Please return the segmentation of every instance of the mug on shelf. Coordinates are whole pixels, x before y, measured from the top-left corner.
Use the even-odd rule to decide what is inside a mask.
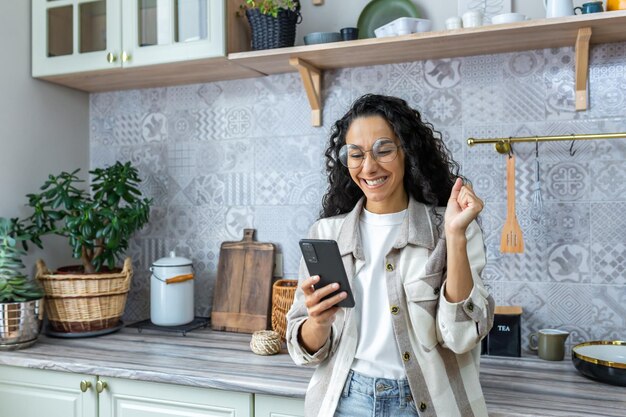
[[[573,0],[544,0],[544,6],[546,10],[546,18],[561,17],[574,15],[574,11]]]
[[[626,0],[607,0],[607,6],[606,10],[608,11],[625,10],[626,10]]]
[[[354,40],[358,39],[358,28],[354,27],[345,27],[340,29],[340,33],[342,38],[342,40],[346,41],[350,40]]]
[[[538,355],[541,359],[553,361],[558,361],[563,360],[565,349],[565,342],[570,333],[569,332],[555,329],[542,329],[535,333],[529,334],[529,348],[534,351],[538,351]]]
[[[463,28],[479,27],[483,25],[483,17],[482,13],[478,10],[470,10],[466,12],[462,15]]]
[[[580,7],[576,7],[575,6],[574,11],[580,10],[581,14],[585,14],[602,12],[604,11],[603,6],[603,2],[601,1],[594,1],[596,2],[591,2],[585,3]]]
[[[462,28],[462,20],[461,18],[457,16],[453,16],[446,19],[445,24],[446,29],[449,30],[453,30]]]

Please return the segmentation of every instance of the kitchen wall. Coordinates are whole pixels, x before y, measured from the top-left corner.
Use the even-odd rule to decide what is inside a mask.
[[[126,312],[126,321],[149,317],[149,265],[172,250],[193,260],[197,270],[196,307],[198,315],[209,315],[221,241],[241,240],[243,227],[255,227],[259,241],[276,242],[284,256],[285,276],[296,277],[299,258],[297,242],[306,232],[317,217],[325,184],[322,154],[332,122],[343,114],[353,100],[364,93],[373,92],[401,96],[422,111],[425,118],[437,128],[486,205],[482,217],[489,261],[482,276],[499,305],[520,305],[524,307],[523,326],[524,338],[533,330],[556,326],[573,332],[570,343],[591,339],[624,339],[626,324],[626,242],[623,236],[626,219],[626,140],[577,141],[570,151],[570,143],[544,143],[539,146],[540,188],[535,194],[535,144],[517,144],[517,214],[523,230],[526,248],[524,254],[500,254],[500,232],[506,216],[505,183],[505,158],[488,145],[467,147],[466,138],[626,131],[626,43],[593,46],[590,59],[590,110],[574,112],[574,56],[572,47],[453,59],[435,60],[330,71],[324,74],[324,125],[320,128],[311,127],[309,106],[297,74],[166,88],[96,94],[90,95],[91,166],[103,166],[118,160],[130,160],[139,166],[144,182],[141,189],[154,199],[151,222],[133,241],[130,253],[136,260],[136,274]],[[537,212],[532,203],[540,194],[544,209]]]
[[[0,124],[2,128],[0,155],[0,216],[7,217],[25,216],[31,213],[24,207],[27,201],[25,195],[37,190],[49,174],[79,168],[85,173],[89,165],[89,98],[87,94],[33,79],[31,75],[31,37],[30,33],[31,1],[0,1],[0,49],[6,51],[5,64],[0,67],[0,80],[2,95],[0,102]],[[32,250],[24,264],[34,266],[34,260],[45,255],[45,259],[58,259],[60,264],[70,263],[72,259],[65,239],[44,239],[46,251]]]

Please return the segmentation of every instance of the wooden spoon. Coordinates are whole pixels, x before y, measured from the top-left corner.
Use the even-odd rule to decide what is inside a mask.
[[[500,249],[502,253],[522,253],[524,250],[524,245],[522,231],[516,217],[515,202],[515,159],[514,155],[510,155],[507,160],[507,217],[502,232]]]

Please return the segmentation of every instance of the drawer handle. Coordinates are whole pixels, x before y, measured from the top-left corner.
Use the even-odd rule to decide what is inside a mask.
[[[131,55],[125,51],[123,51],[122,54],[122,62],[127,62],[131,60]]]
[[[117,55],[110,52],[106,55],[107,62],[112,63],[116,62],[117,60]]]
[[[104,390],[108,388],[108,383],[105,381],[98,380],[96,383],[96,390],[98,394],[102,393]]]
[[[82,380],[80,383],[80,389],[83,393],[90,389],[92,387],[92,383],[91,382],[86,380]]]

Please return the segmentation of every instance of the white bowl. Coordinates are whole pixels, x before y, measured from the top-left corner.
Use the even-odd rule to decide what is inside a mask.
[[[427,32],[431,30],[431,21],[427,19],[416,19],[416,31],[414,32]]]
[[[528,20],[527,16],[523,14],[514,12],[512,13],[505,13],[493,16],[491,19],[492,24],[501,24],[517,22]]]

